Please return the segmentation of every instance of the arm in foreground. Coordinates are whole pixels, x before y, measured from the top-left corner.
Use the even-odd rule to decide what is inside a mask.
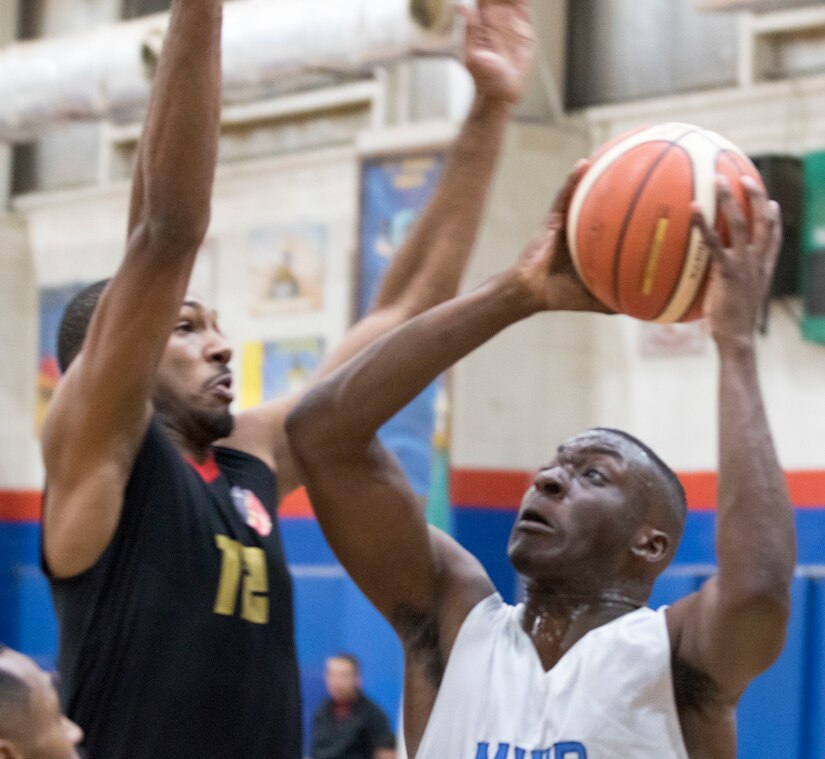
[[[707,582],[700,591],[674,605],[668,615],[675,653],[684,661],[712,678],[725,704],[735,704],[750,681],[776,659],[783,647],[790,604],[790,588],[796,557],[794,519],[784,479],[774,448],[759,387],[754,343],[757,314],[766,296],[781,242],[780,209],[748,178],[742,180],[748,193],[753,219],[751,230],[727,183],[719,179],[720,207],[731,233],[732,245],[726,249],[698,213],[696,220],[712,253],[712,270],[705,308],[719,356],[719,474],[717,528],[718,575]]]
[[[295,458],[302,470],[313,506],[330,545],[350,575],[405,640],[412,632],[401,627],[400,612],[413,610],[418,620],[440,619],[440,611],[458,606],[465,611],[493,589],[481,566],[439,532],[427,528],[420,504],[394,458],[381,447],[375,435],[379,427],[450,366],[511,324],[541,310],[603,310],[576,280],[562,240],[567,204],[584,165],[580,165],[570,178],[538,235],[514,266],[472,292],[448,301],[407,322],[373,344],[309,391],[287,420],[287,431]]]
[[[59,386],[44,429],[43,444],[49,495],[44,514],[44,551],[50,570],[58,577],[82,572],[96,561],[110,541],[120,517],[122,492],[150,416],[149,400],[154,374],[178,314],[197,251],[207,228],[220,116],[220,39],[222,8],[221,0],[177,0],[173,3],[169,29],[153,88],[132,189],[127,247],[123,262],[101,296],[88,329],[81,353],[76,357]]]

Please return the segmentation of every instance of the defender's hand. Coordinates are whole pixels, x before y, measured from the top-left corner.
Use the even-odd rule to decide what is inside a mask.
[[[535,36],[528,17],[527,0],[479,0],[477,9],[462,7],[467,23],[464,54],[465,64],[473,78],[479,95],[511,103],[517,102],[521,96],[531,69],[536,45]]]
[[[589,166],[587,160],[582,160],[574,167],[535,237],[527,246],[513,269],[513,274],[524,289],[535,311],[589,311],[603,313],[614,313],[595,298],[580,281],[572,262],[567,244],[565,230],[569,205],[576,187]]]
[[[704,315],[708,319],[713,337],[719,347],[751,344],[759,311],[765,301],[782,241],[781,211],[777,203],[769,200],[764,190],[751,177],[742,177],[741,181],[748,195],[752,219],[749,229],[745,214],[733,194],[726,178],[720,176],[717,180],[717,190],[721,212],[728,228],[731,242],[729,247],[724,246],[718,233],[710,227],[699,209],[694,207],[694,222],[700,229],[711,254],[710,280],[704,306]]]

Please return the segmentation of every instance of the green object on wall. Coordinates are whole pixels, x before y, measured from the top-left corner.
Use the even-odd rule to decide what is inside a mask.
[[[426,514],[428,522],[448,534],[452,534],[453,529],[452,510],[449,495],[449,480],[450,460],[448,450],[436,449],[434,453],[430,489],[427,501]]]
[[[804,313],[802,323],[802,331],[804,338],[810,341],[825,344],[825,151],[806,155],[804,161],[804,204],[801,273],[801,290],[804,306]]]

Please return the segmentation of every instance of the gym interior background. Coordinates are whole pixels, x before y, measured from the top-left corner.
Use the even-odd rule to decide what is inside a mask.
[[[754,157],[785,212],[786,240],[773,297],[766,307],[758,355],[769,415],[797,511],[800,551],[788,645],[778,664],[751,686],[740,707],[741,756],[825,757],[825,117],[825,4],[790,0],[532,0],[531,9],[541,42],[535,74],[512,125],[465,289],[507,265],[530,236],[571,164],[613,135],[638,125],[681,120],[720,132]],[[211,227],[196,270],[195,286],[217,306],[234,347],[242,406],[298,383],[363,308],[381,265],[369,255],[390,255],[420,206],[471,99],[471,82],[450,56],[456,41],[447,0],[270,0],[226,0],[224,121]],[[60,306],[76,287],[111,274],[123,252],[129,179],[152,66],[163,37],[165,0],[5,0],[0,5],[0,194],[6,213],[0,219],[0,334],[5,351],[0,377],[0,639],[50,665],[54,661],[56,634],[47,588],[38,566],[38,521],[43,474],[37,443],[38,423],[56,378],[51,341]],[[513,515],[533,468],[564,438],[594,424],[624,428],[648,442],[681,474],[690,498],[689,528],[676,562],[656,587],[654,606],[689,592],[713,571],[716,440],[714,351],[701,323],[668,328],[615,317],[554,315],[515,326],[456,367],[398,434],[419,488],[438,520],[482,559],[506,599],[520,592],[503,550]],[[398,712],[401,654],[389,629],[354,587],[327,548],[301,492],[284,504],[281,526],[296,586],[299,649],[307,715],[322,697],[323,660],[332,650],[352,650],[363,659],[365,687],[392,715]]]

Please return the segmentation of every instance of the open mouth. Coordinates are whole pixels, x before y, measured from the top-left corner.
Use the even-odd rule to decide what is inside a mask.
[[[232,385],[232,376],[227,374],[220,377],[214,384],[217,386],[224,387],[227,389],[231,389]]]
[[[556,532],[553,526],[537,509],[528,508],[523,512],[519,518],[519,527],[524,529],[541,531],[546,532]]]
[[[234,397],[232,390],[232,377],[231,373],[227,372],[211,380],[207,384],[207,390],[211,391],[226,400],[231,401]]]

